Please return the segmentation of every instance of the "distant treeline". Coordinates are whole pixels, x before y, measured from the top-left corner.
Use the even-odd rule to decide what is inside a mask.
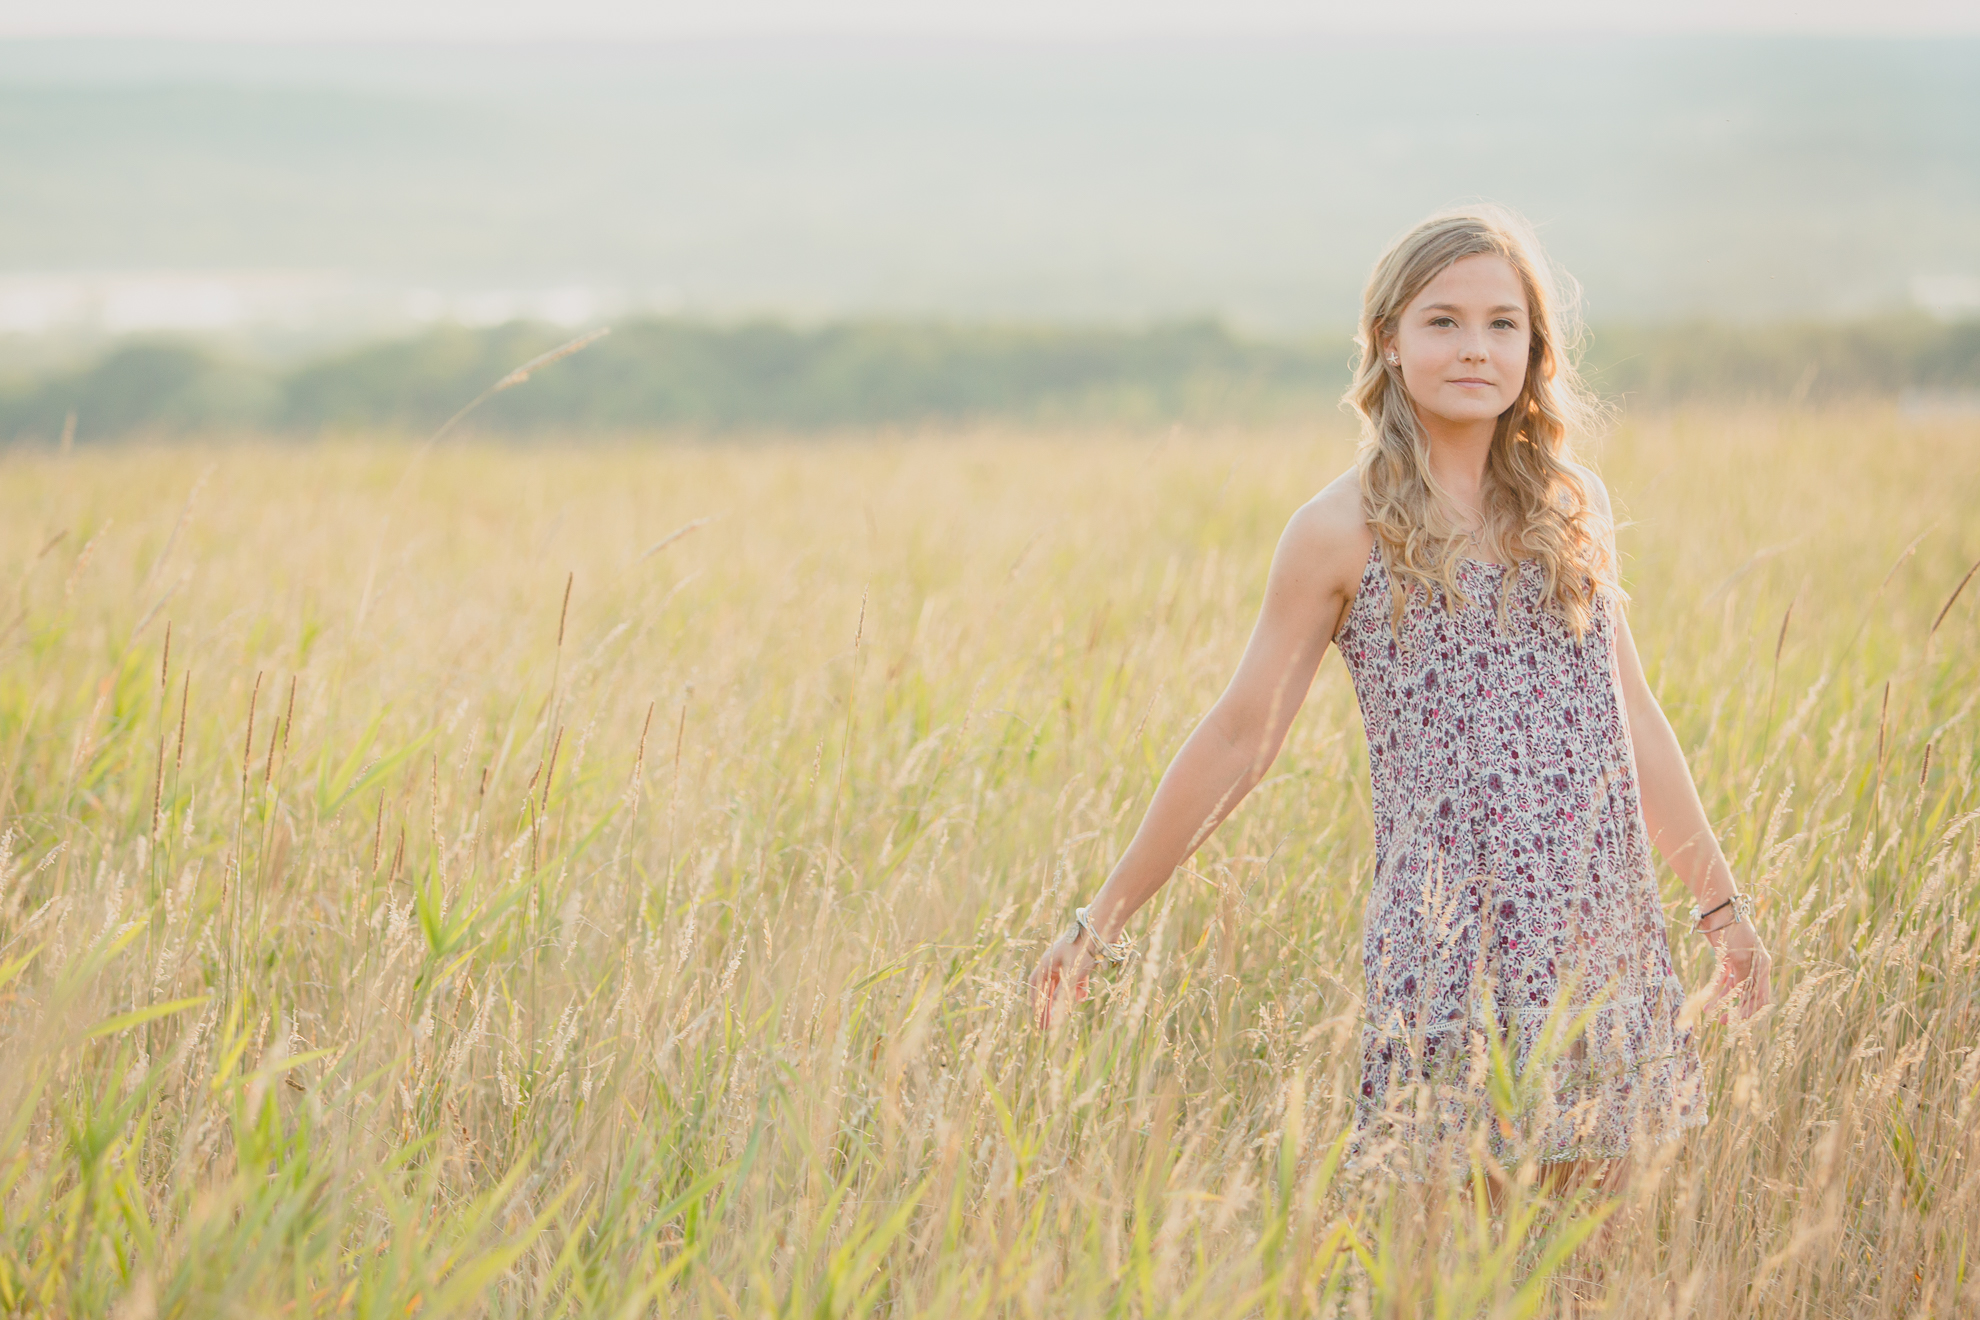
[[[1345,337],[1289,342],[1244,338],[1211,321],[1129,330],[852,322],[805,330],[768,322],[733,325],[650,319],[628,325],[491,398],[473,414],[468,430],[513,435],[824,430],[999,418],[1029,421],[1255,420],[1331,411],[1348,381],[1353,349]],[[440,328],[416,338],[369,345],[286,368],[260,367],[220,357],[192,342],[129,341],[80,369],[0,382],[0,438],[46,442],[70,429],[82,441],[134,435],[259,431],[303,435],[337,432],[429,433],[496,380],[567,337],[550,327],[520,323],[487,330]],[[1598,392],[1636,408],[1707,402],[1823,403],[1920,391],[1980,391],[1980,323],[1944,324],[1921,317],[1897,317],[1842,325],[1690,326],[1603,329],[1590,339],[1584,363]]]

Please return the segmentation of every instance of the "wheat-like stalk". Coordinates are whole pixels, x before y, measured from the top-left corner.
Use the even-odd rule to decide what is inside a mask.
[[[610,327],[599,327],[534,357],[509,372],[463,406],[426,439],[425,445],[430,446],[451,431],[455,425],[493,396],[528,381],[535,371],[576,353],[610,333]]]

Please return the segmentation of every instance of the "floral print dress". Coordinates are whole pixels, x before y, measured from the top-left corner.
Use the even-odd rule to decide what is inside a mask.
[[[1415,592],[1394,631],[1392,587],[1377,543],[1336,641],[1350,671],[1365,725],[1373,793],[1377,869],[1365,913],[1365,995],[1358,1149],[1406,1154],[1448,1141],[1462,1160],[1466,1132],[1480,1123],[1496,1158],[1611,1159],[1705,1121],[1698,1055],[1680,1013],[1685,995],[1673,969],[1642,813],[1608,607],[1599,603],[1582,638],[1542,606],[1542,576],[1535,567],[1460,562],[1461,609]]]

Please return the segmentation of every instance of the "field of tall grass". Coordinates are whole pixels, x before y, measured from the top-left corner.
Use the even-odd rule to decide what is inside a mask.
[[[1360,911],[1371,872],[1365,750],[1345,672],[1330,658],[1273,774],[1136,923],[1144,953],[1052,1038],[1031,1028],[1022,978],[1126,840],[1169,754],[1219,690],[1244,643],[1271,547],[1290,510],[1350,461],[1346,434],[959,435],[703,447],[139,447],[0,455],[0,1313],[74,1316],[1527,1316],[1953,1316],[1980,1311],[1980,737],[1980,581],[1957,591],[1980,550],[1980,424],[1869,411],[1686,416],[1626,423],[1595,454],[1619,502],[1634,632],[1777,959],[1776,1005],[1745,1027],[1703,1024],[1712,1123],[1643,1163],[1620,1199],[1548,1194],[1522,1180],[1494,1207],[1472,1186],[1389,1184],[1340,1160],[1356,1079]],[[1664,875],[1681,972],[1697,987],[1711,970]]]

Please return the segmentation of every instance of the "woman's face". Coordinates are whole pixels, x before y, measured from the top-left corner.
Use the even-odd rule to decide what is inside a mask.
[[[1400,316],[1386,347],[1420,416],[1428,424],[1468,425],[1494,420],[1514,403],[1524,383],[1531,339],[1524,286],[1510,263],[1498,254],[1477,254],[1460,259],[1430,281]]]

